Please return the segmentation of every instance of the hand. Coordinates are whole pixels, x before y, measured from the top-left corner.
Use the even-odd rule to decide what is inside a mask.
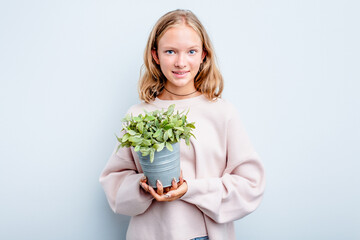
[[[175,177],[172,182],[172,186],[164,189],[160,181],[157,181],[157,187],[156,191],[150,186],[146,183],[148,179],[144,178],[140,180],[140,185],[145,191],[149,193],[158,201],[173,201],[178,199],[184,195],[187,191],[188,187],[186,181],[183,179],[182,172],[181,172],[178,184],[175,179]]]

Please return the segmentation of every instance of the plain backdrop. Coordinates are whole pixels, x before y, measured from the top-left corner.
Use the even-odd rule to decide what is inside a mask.
[[[266,168],[267,186],[262,204],[253,214],[235,222],[237,238],[247,240],[360,239],[359,183],[360,109],[360,64],[359,1],[323,0],[195,1],[191,0],[173,1],[58,0],[54,1],[1,0],[0,6],[0,239],[9,240],[84,240],[112,240],[125,239],[129,217],[113,214],[97,179],[116,145],[115,135],[121,128],[120,121],[129,106],[138,103],[137,86],[144,47],[152,27],[160,16],[171,10],[183,8],[192,10],[206,27],[215,47],[220,68],[225,79],[224,98],[236,105],[252,141]]]

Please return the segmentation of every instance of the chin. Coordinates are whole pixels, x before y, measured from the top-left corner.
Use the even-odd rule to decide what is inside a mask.
[[[177,80],[173,81],[170,81],[171,84],[177,87],[183,87],[187,86],[192,82],[190,81]]]
[[[171,80],[168,80],[170,84],[171,83],[173,85],[174,85],[178,87],[183,87],[188,85],[194,82],[192,81],[194,80],[188,79],[176,79],[172,78]]]

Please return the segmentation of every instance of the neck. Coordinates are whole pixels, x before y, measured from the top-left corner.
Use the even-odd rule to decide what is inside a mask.
[[[157,96],[159,99],[164,100],[180,100],[190,98],[201,95],[202,94],[195,89],[185,92],[181,92],[172,90],[166,87],[164,87],[163,91]]]

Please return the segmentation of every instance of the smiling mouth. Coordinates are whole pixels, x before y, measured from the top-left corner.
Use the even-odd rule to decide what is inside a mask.
[[[179,75],[183,75],[189,72],[190,71],[173,71],[173,73]]]

